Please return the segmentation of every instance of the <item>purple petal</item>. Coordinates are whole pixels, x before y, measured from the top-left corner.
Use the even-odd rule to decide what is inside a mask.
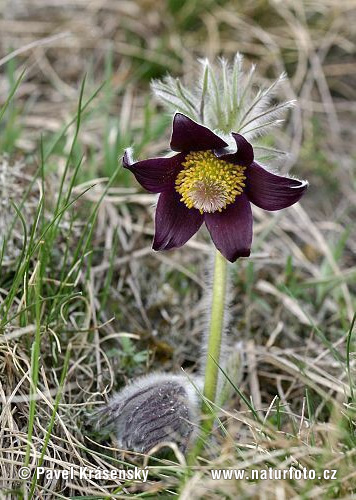
[[[181,168],[181,164],[185,157],[185,154],[178,154],[172,157],[166,158],[154,158],[132,163],[129,156],[128,151],[125,151],[123,158],[123,166],[131,171],[135,176],[138,182],[148,191],[155,193],[161,192],[171,188],[174,184],[176,176]]]
[[[291,206],[299,200],[306,190],[308,186],[308,182],[295,179],[274,174],[266,170],[261,166],[254,162],[251,166],[247,168],[245,172],[246,177],[246,193],[250,201],[259,207],[265,210],[272,211],[279,210]]]
[[[252,227],[253,221],[251,207],[249,201],[245,193],[237,196],[235,201],[220,212],[210,213],[204,213],[205,222],[216,247],[229,261],[233,262],[240,257],[249,257],[252,240]]]
[[[224,141],[208,128],[197,123],[181,113],[176,113],[174,117],[172,136],[170,144],[171,149],[175,151],[196,151],[220,149],[227,146],[227,143]]]
[[[236,143],[237,149],[236,153],[231,153],[219,155],[219,159],[238,165],[243,166],[250,166],[254,159],[254,154],[252,145],[241,135],[237,133],[231,133]]]
[[[198,230],[204,221],[204,218],[197,209],[188,209],[180,200],[180,195],[173,189],[161,193],[158,200],[155,217],[155,234],[153,244],[153,250],[166,250],[183,246]]]

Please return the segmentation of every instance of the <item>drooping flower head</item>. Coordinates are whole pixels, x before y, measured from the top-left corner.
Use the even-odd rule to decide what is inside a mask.
[[[194,426],[197,422],[198,408],[199,404],[194,387],[185,376],[160,373],[150,375],[142,377],[134,381],[114,396],[106,407],[100,412],[97,427],[102,426],[112,427],[115,431],[119,446],[123,449],[146,453],[153,448],[168,442],[174,442],[183,453],[190,443],[194,434]]]
[[[233,153],[227,149],[228,144],[211,130],[181,113],[176,113],[173,120],[173,127],[170,148],[179,154],[170,157],[154,158],[136,162],[132,161],[129,151],[125,151],[123,162],[124,167],[132,171],[139,183],[147,190],[153,193],[160,193],[155,214],[155,234],[153,244],[153,250],[167,250],[183,246],[197,231],[204,222],[216,247],[232,263],[239,257],[246,257],[250,255],[253,234],[252,227],[253,221],[251,207],[252,203],[263,209],[270,211],[279,210],[290,206],[299,200],[307,188],[308,182],[288,177],[277,175],[267,170],[255,161],[253,147],[241,134],[231,132],[237,148]]]

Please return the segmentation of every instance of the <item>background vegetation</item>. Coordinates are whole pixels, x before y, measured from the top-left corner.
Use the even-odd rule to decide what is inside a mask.
[[[1,5],[0,42],[0,477],[2,498],[119,498],[123,497],[174,498],[180,490],[182,498],[354,498],[356,481],[355,396],[355,345],[351,327],[355,306],[355,129],[352,120],[356,108],[355,61],[356,4],[354,0],[253,0],[86,1],[13,0]],[[233,266],[230,343],[241,355],[241,371],[234,396],[224,409],[216,408],[220,424],[199,465],[189,473],[181,456],[152,461],[147,484],[75,480],[19,481],[18,468],[24,464],[61,468],[85,466],[107,468],[147,464],[147,457],[116,450],[114,436],[95,431],[91,414],[132,377],[158,370],[195,373],[200,362],[197,355],[205,322],[204,295],[209,239],[204,230],[181,250],[155,254],[151,249],[154,196],[143,192],[117,161],[125,147],[134,144],[136,156],[145,157],[165,153],[170,135],[170,120],[151,98],[148,82],[169,72],[193,82],[197,57],[233,56],[237,50],[244,54],[247,62],[256,62],[262,79],[267,81],[286,71],[289,77],[282,98],[298,98],[298,104],[282,128],[268,137],[266,143],[290,152],[280,169],[310,180],[310,189],[300,204],[278,214],[255,209],[253,256]],[[210,468],[287,468],[291,465],[317,470],[338,469],[336,481],[211,481]]]

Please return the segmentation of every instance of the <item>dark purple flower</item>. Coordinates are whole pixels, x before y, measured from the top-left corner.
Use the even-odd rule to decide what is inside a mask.
[[[279,210],[290,206],[298,201],[308,187],[308,182],[271,173],[254,161],[254,153],[251,144],[240,134],[232,133],[238,150],[233,153],[227,152],[227,143],[209,129],[195,122],[181,113],[176,113],[173,122],[173,129],[170,148],[179,153],[168,158],[154,158],[133,163],[126,150],[123,159],[123,166],[132,171],[140,184],[147,190],[154,193],[160,193],[155,216],[155,232],[153,250],[166,250],[182,246],[197,232],[204,221],[216,247],[232,263],[239,257],[249,257],[252,240],[252,215],[250,203],[269,211]]]

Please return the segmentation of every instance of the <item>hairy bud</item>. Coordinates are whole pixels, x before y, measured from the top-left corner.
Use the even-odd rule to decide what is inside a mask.
[[[155,446],[165,442],[175,442],[180,450],[184,453],[191,440],[194,429],[193,422],[197,422],[198,404],[194,388],[185,376],[158,373],[139,379],[133,382],[113,397],[106,408],[102,410],[98,425],[102,424],[109,425],[113,428],[116,434],[119,446],[123,449],[146,453]]]

